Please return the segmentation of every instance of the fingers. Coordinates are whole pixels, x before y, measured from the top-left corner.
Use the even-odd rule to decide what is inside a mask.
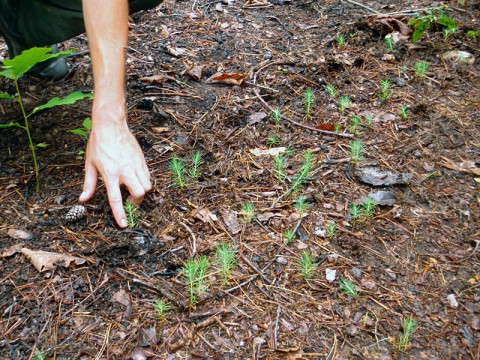
[[[105,179],[106,188],[110,206],[115,219],[118,225],[122,228],[127,227],[126,217],[123,205],[122,196],[120,190],[120,185],[117,180],[110,182]]]
[[[85,167],[85,176],[83,188],[83,191],[79,198],[79,202],[85,202],[89,200],[94,194],[97,183],[98,176],[98,172],[95,166],[89,162],[86,162]]]

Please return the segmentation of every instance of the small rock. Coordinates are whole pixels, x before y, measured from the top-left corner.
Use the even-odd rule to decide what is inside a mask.
[[[395,272],[390,269],[385,269],[385,271],[392,279],[396,279],[397,276],[396,276]]]
[[[362,270],[358,268],[355,267],[351,269],[351,271],[355,278],[359,279],[362,275]]]
[[[449,302],[450,306],[455,307],[453,308],[457,308],[459,304],[458,303],[454,294],[449,294],[448,296],[447,294],[447,299]]]
[[[286,258],[282,256],[278,256],[276,259],[276,262],[282,265],[287,265],[288,263],[287,259]]]
[[[272,58],[272,53],[269,51],[264,52],[264,56],[263,54],[264,59],[268,60]]]
[[[337,271],[332,269],[326,268],[325,273],[326,271],[326,280],[330,283],[331,283],[335,280],[336,274]]]
[[[392,77],[392,82],[399,87],[405,87],[407,83],[406,79],[399,77],[394,77],[393,79]]]

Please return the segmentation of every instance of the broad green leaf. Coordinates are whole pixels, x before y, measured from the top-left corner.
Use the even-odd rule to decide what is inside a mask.
[[[46,103],[35,108],[34,109],[28,116],[30,116],[41,110],[55,107],[61,105],[68,105],[73,104],[78,101],[86,98],[91,99],[93,98],[93,94],[86,94],[79,91],[72,93],[63,98],[64,99],[57,97],[53,98]]]
[[[4,128],[17,127],[21,127],[23,126],[16,122],[15,123],[11,122],[7,124],[0,124],[0,129]]]
[[[86,138],[87,137],[86,132],[82,129],[74,129],[72,130],[67,130],[70,132],[76,135],[78,135],[82,137],[82,138]]]
[[[23,75],[34,66],[39,63],[47,60],[53,58],[64,56],[72,53],[74,50],[69,50],[60,52],[53,54],[51,52],[52,49],[48,47],[35,47],[24,51],[12,59],[5,59],[3,62],[3,71],[0,71],[0,76],[2,76],[11,79],[19,78]]]
[[[3,99],[1,98],[6,99],[13,100],[17,99],[15,97],[5,93],[0,93],[0,99]]]
[[[455,20],[445,15],[441,15],[437,20],[438,23],[451,29],[457,28],[457,24],[456,24]]]
[[[419,39],[428,28],[430,25],[432,21],[431,19],[423,22],[421,22],[416,26],[414,31],[412,35],[412,42],[414,43],[418,41]]]
[[[36,147],[41,148],[45,148],[49,145],[46,143],[38,143],[36,146]]]
[[[85,129],[89,131],[91,130],[92,126],[92,121],[90,117],[87,117],[83,122],[82,124]]]

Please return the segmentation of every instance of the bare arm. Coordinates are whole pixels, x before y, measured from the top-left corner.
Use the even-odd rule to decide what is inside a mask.
[[[128,128],[126,119],[125,96],[125,50],[128,39],[128,0],[83,0],[83,7],[85,22],[93,66],[95,97],[92,112],[92,129],[87,147],[85,167],[85,180],[80,201],[85,202],[94,194],[97,183],[98,176],[101,175],[105,183],[111,208],[119,227],[126,227],[125,214],[119,185],[124,184],[130,193],[133,202],[139,204],[143,199],[144,194],[151,189],[150,175],[140,147]]]

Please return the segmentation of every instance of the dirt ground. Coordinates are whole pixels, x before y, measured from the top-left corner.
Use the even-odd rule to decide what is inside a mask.
[[[124,231],[115,226],[102,185],[77,221],[67,221],[66,214],[77,204],[82,184],[85,140],[67,130],[79,128],[90,111],[90,101],[44,111],[31,118],[33,141],[48,145],[37,150],[40,167],[40,192],[35,192],[32,158],[23,129],[0,129],[0,358],[5,359],[390,359],[480,359],[480,141],[480,40],[465,34],[480,29],[480,7],[477,1],[451,2],[446,14],[457,22],[458,29],[447,37],[435,21],[415,45],[405,24],[426,9],[442,5],[422,0],[377,2],[282,0],[167,1],[156,9],[131,16],[127,83],[129,126],[143,148],[155,185],[139,209],[139,225]],[[84,34],[61,45],[78,50],[68,58],[73,71],[65,80],[54,83],[25,78],[20,85],[28,108],[76,90],[93,91],[87,40]],[[179,186],[170,169],[172,158],[182,159],[188,171],[192,169],[191,155],[197,150],[204,154],[198,177],[185,176],[186,186]],[[188,261],[208,257],[209,269],[194,282],[202,292],[191,299],[185,267]],[[27,250],[41,250],[75,257],[76,261],[54,260],[56,267],[39,272],[30,261],[39,255]],[[223,278],[216,249],[222,243],[235,249],[236,267]],[[0,99],[1,122],[21,121],[18,105]],[[367,194],[388,196],[367,215],[365,201]],[[313,266],[306,276],[299,268],[300,259],[310,255]],[[431,64],[423,78],[413,68],[421,60]],[[407,341],[402,323],[410,319],[417,323]],[[1,78],[0,91],[15,94],[13,83]],[[364,146],[359,160],[350,149],[355,138]],[[153,306],[160,300],[171,307],[163,316]],[[441,56],[452,50],[469,52],[456,58],[447,59]],[[340,96],[348,96],[352,102],[345,110],[339,109]],[[382,95],[381,81],[390,79],[392,87]],[[393,33],[394,44],[389,51],[383,38]],[[310,165],[302,181],[297,181],[308,160]],[[330,97],[325,86],[332,85],[338,93]],[[7,57],[5,44],[0,42],[0,56]],[[255,206],[250,220],[245,203]],[[294,234],[290,242],[285,241],[287,230]],[[279,122],[271,113],[280,109]],[[314,100],[304,100],[310,89]],[[282,157],[284,168],[274,165]]]

